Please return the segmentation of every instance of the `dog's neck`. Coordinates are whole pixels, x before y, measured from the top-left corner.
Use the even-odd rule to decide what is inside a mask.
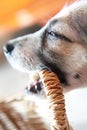
[[[66,92],[76,89],[83,88],[87,87],[87,65],[83,65],[85,66],[79,70],[81,71],[74,72],[69,74],[67,74],[67,81],[68,85],[64,87],[63,86],[64,92]]]

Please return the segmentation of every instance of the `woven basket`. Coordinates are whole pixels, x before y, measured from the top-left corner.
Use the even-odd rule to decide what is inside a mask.
[[[42,118],[38,113],[37,110],[38,109],[36,103],[32,101],[32,100],[29,96],[29,98],[26,96],[20,96],[20,95],[16,97],[6,98],[2,101],[0,101],[0,130],[71,130],[71,128],[67,119],[65,107],[65,102],[62,88],[60,82],[58,78],[53,72],[47,70],[43,70],[39,72],[39,74],[41,78],[42,82],[45,87],[45,90],[49,107],[51,117],[45,115],[47,120],[45,122]],[[51,118],[51,125],[48,124],[48,120],[50,120],[50,118]],[[43,110],[41,109],[42,113],[44,110],[43,108]],[[45,108],[46,110],[46,107]]]
[[[16,97],[14,96],[15,97],[10,97],[6,99],[6,97],[4,100],[0,101],[0,130],[50,130],[50,126],[49,128],[48,126],[44,121],[37,111],[38,107],[35,103],[35,102],[32,101],[31,97],[27,96],[21,96],[21,95]]]

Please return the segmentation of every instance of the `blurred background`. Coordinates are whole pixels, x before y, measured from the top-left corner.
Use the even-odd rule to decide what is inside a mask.
[[[0,98],[3,97],[21,92],[23,92],[29,80],[29,76],[28,75],[17,71],[12,68],[8,63],[3,53],[3,45],[7,43],[8,40],[14,38],[27,34],[32,33],[38,30],[43,26],[44,26],[47,21],[58,12],[59,12],[62,7],[67,3],[69,3],[73,1],[71,0],[32,0],[2,0],[0,3]]]

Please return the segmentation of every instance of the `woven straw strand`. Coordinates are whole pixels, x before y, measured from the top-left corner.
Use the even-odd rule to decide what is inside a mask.
[[[43,70],[39,72],[40,76],[41,79],[45,87],[45,90],[49,104],[49,108],[51,112],[52,118],[52,122],[51,126],[52,130],[71,130],[71,129],[67,120],[65,106],[65,102],[62,88],[59,80],[57,76],[52,72],[47,70]]]

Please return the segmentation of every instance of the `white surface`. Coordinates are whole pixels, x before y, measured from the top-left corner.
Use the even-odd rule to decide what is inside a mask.
[[[71,124],[74,130],[87,130],[87,89],[82,89],[78,90],[75,90],[71,92],[66,95],[66,103],[67,113]]]
[[[68,117],[70,121],[70,123],[72,126],[74,130],[87,130],[87,89],[84,89],[80,90],[75,90],[71,92],[66,95],[66,105]],[[17,71],[12,68],[11,67],[11,66],[7,64],[1,67],[0,68],[0,98],[8,96],[8,95],[12,95],[18,93],[23,93],[24,89],[28,83],[29,82],[29,78],[28,75]]]
[[[28,86],[29,78],[28,74],[22,73],[15,70],[10,66],[11,65],[6,64],[2,66],[0,66],[0,98],[1,98],[11,95],[18,93],[24,92],[24,90],[26,86],[27,84]]]

